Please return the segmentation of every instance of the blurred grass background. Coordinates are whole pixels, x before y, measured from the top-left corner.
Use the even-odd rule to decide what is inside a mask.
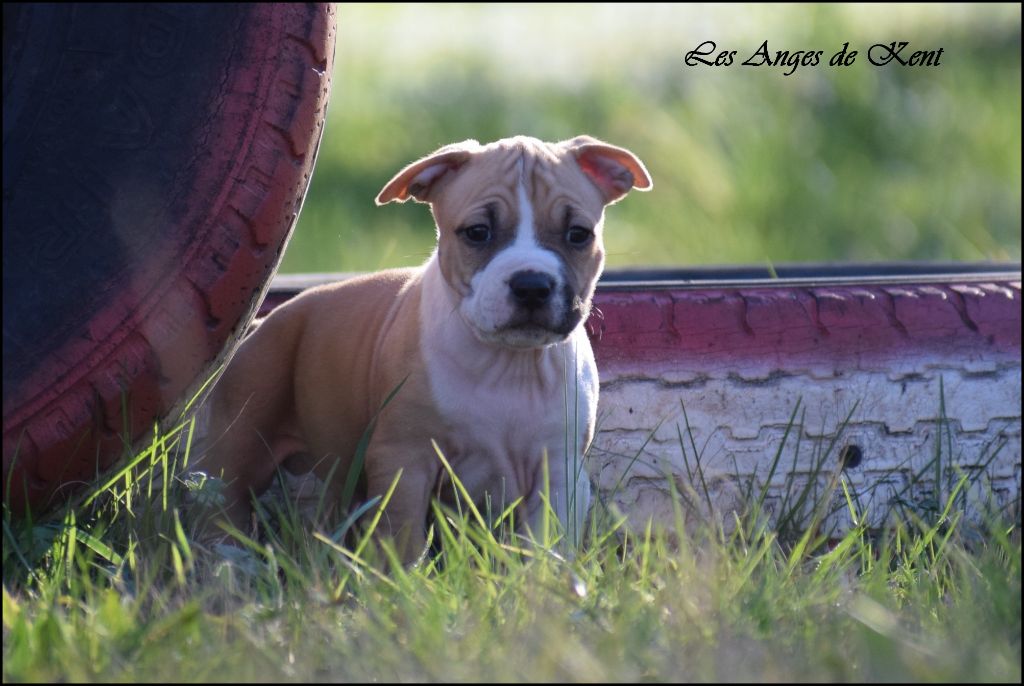
[[[905,260],[1020,260],[1021,251],[1021,5],[792,5],[774,6],[572,5],[341,5],[332,101],[314,178],[281,271],[354,271],[420,263],[428,256],[434,241],[432,221],[424,205],[374,207],[375,194],[403,165],[449,142],[471,138],[485,142],[520,133],[554,141],[585,133],[633,150],[645,161],[656,183],[653,193],[635,194],[608,211],[607,266]],[[907,51],[944,49],[939,67],[872,66],[866,59],[870,45],[909,40]],[[769,50],[824,50],[821,63],[784,75],[789,68],[740,66],[767,39]],[[684,54],[708,39],[738,54],[730,67],[684,66]],[[860,53],[851,67],[829,68],[826,61],[847,42]]]

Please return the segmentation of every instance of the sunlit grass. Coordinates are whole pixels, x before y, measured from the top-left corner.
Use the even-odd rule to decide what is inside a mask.
[[[214,547],[199,530],[210,525],[217,488],[187,470],[189,421],[162,436],[79,506],[44,521],[13,520],[4,510],[3,680],[49,680],[337,680],[580,681],[613,680],[836,680],[1019,681],[1021,577],[1019,515],[964,527],[963,474],[947,489],[936,489],[938,509],[903,510],[882,530],[871,530],[857,499],[840,473],[823,466],[822,476],[842,493],[848,532],[832,539],[820,524],[834,493],[792,489],[785,512],[763,517],[764,486],[753,483],[744,495],[747,505],[728,528],[699,516],[690,499],[708,497],[695,451],[687,459],[691,492],[678,494],[673,518],[630,530],[619,513],[595,508],[584,545],[567,555],[554,516],[535,546],[509,534],[511,510],[489,521],[463,499],[460,513],[434,505],[433,550],[411,568],[399,566],[388,546],[368,545],[378,501],[361,508],[370,521],[358,535],[351,520],[324,528],[305,520],[287,499],[261,507],[260,533],[234,532],[238,545]],[[771,472],[789,461],[792,440],[779,448]],[[834,463],[834,444],[818,449],[822,465]],[[935,457],[946,462],[940,428]],[[800,435],[798,402],[789,424]],[[680,449],[687,455],[686,427],[680,429]]]

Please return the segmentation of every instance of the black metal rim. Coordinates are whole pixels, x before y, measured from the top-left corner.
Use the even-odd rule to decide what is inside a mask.
[[[1020,281],[1022,265],[1018,262],[942,263],[926,262],[891,262],[887,263],[820,263],[786,264],[773,267],[744,265],[724,266],[698,266],[674,268],[632,268],[607,270],[602,276],[597,288],[602,292],[723,288],[761,288],[843,286],[894,284],[924,284]],[[295,292],[317,285],[354,277],[356,272],[276,275],[270,289],[271,293]]]

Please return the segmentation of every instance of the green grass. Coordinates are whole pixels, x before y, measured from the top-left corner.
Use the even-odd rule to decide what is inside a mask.
[[[818,527],[777,527],[756,510],[765,497],[756,484],[744,495],[752,507],[726,528],[701,522],[681,494],[671,534],[653,526],[629,532],[616,514],[596,507],[587,541],[573,557],[555,553],[559,531],[543,531],[544,546],[523,545],[503,533],[507,519],[485,529],[476,513],[435,510],[434,553],[412,569],[388,564],[387,550],[368,545],[347,526],[317,527],[304,522],[287,500],[267,506],[259,542],[243,538],[240,547],[210,550],[198,533],[212,511],[196,502],[216,498],[215,482],[192,480],[174,456],[190,442],[190,422],[156,439],[131,463],[56,520],[28,522],[4,516],[3,681],[320,680],[594,681],[599,680],[838,680],[1019,681],[1021,677],[1021,552],[1019,506],[1009,522],[991,519],[980,529],[961,518],[965,475],[938,496],[939,510],[908,511],[883,531],[868,531],[856,501],[838,474],[831,484],[844,493],[850,532],[830,542]],[[819,521],[832,492],[799,506]],[[703,481],[695,448],[688,459],[698,498]],[[793,490],[792,501],[805,500],[806,491]],[[780,447],[774,465],[789,457]],[[796,405],[791,423],[799,436]]]
[[[649,167],[655,183],[652,193],[633,195],[609,211],[606,236],[608,266],[903,260],[1020,260],[1021,248],[1021,115],[1020,6],[934,5],[894,6],[817,5],[715,7],[689,6],[579,8],[572,6],[341,5],[333,93],[316,169],[299,222],[282,266],[282,271],[360,271],[421,263],[433,247],[433,224],[426,208],[416,205],[375,207],[372,199],[399,168],[445,144],[469,138],[487,141],[520,133],[557,141],[585,132],[635,151]],[[754,51],[766,38],[772,48],[838,50],[845,41],[862,56],[848,68],[807,67],[788,77],[768,67],[685,67],[683,54],[708,38],[732,49]],[[918,47],[944,47],[945,61],[937,68],[874,67],[863,58],[872,43],[899,39]]]

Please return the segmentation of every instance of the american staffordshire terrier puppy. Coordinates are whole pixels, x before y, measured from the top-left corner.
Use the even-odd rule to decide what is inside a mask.
[[[449,145],[401,170],[376,197],[377,205],[412,200],[430,204],[436,224],[438,247],[423,266],[377,273],[311,289],[273,311],[242,343],[211,394],[209,436],[212,443],[200,466],[225,480],[228,513],[238,526],[248,521],[252,494],[265,490],[279,464],[299,453],[322,479],[334,469],[328,493],[337,498],[361,436],[376,415],[377,421],[364,457],[365,498],[384,494],[400,470],[401,476],[381,521],[386,534],[393,536],[403,560],[411,562],[425,545],[425,525],[431,496],[450,494],[451,486],[430,439],[435,442],[475,501],[496,514],[520,497],[518,522],[528,531],[536,531],[543,511],[542,490],[547,469],[551,504],[569,540],[579,540],[590,501],[590,485],[582,457],[593,436],[598,395],[598,374],[584,326],[604,260],[602,237],[604,209],[634,189],[649,190],[653,184],[643,164],[633,153],[586,136],[553,144],[520,136],[482,145],[472,140]]]

